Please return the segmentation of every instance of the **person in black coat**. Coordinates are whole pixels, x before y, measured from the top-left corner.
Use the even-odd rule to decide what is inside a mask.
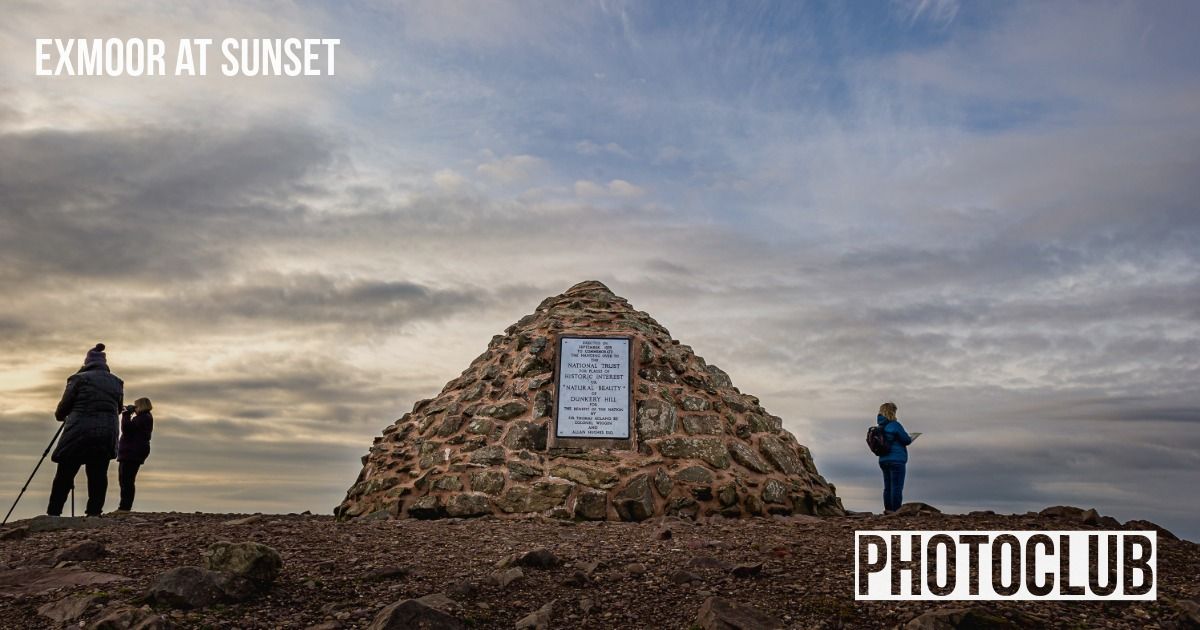
[[[119,467],[120,496],[119,511],[131,511],[135,493],[135,479],[141,466],[149,455],[151,435],[153,430],[152,402],[145,397],[135,400],[133,405],[125,408],[121,416],[121,435],[119,440],[117,456]]]
[[[65,423],[61,437],[51,457],[58,466],[52,486],[47,513],[52,516],[60,516],[80,467],[85,467],[88,481],[88,495],[85,513],[89,516],[99,516],[102,512],[107,490],[107,473],[110,461],[116,457],[118,435],[117,416],[123,405],[123,381],[111,373],[106,362],[105,347],[101,342],[87,352],[83,366],[68,379],[64,393],[55,413],[57,421]]]

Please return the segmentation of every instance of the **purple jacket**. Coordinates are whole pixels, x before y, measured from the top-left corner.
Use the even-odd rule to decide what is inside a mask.
[[[136,414],[131,417],[131,413],[123,411],[121,415],[121,435],[119,440],[117,457],[118,461],[142,464],[149,455],[151,435],[153,428],[153,417],[149,411]]]

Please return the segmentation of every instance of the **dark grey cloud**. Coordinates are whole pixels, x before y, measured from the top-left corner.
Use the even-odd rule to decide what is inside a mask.
[[[349,422],[385,422],[387,417],[378,417],[378,409],[394,405],[417,392],[419,385],[406,383],[404,379],[355,367],[333,357],[305,357],[286,354],[245,357],[238,366],[227,366],[212,374],[205,374],[203,370],[191,370],[184,376],[177,375],[129,381],[129,387],[204,418],[215,419],[224,418],[243,419],[237,430],[258,424],[268,428],[280,428],[272,423],[255,422],[260,418],[285,419],[287,426],[295,428],[308,423],[328,427]],[[225,425],[215,423],[205,427],[220,431]],[[172,374],[172,366],[162,366],[163,373]]]
[[[1040,401],[1031,401],[1015,405],[1016,412],[1022,415],[1043,418],[1051,421],[1085,419],[1090,422],[1174,422],[1191,423],[1200,422],[1200,407],[1194,397],[1195,392],[1185,390],[1155,396],[1143,394],[1135,395],[1103,395],[1098,391],[1077,393],[1073,396],[1067,392],[1055,392],[1052,399]]]
[[[31,282],[48,282],[60,274],[76,279],[99,278],[115,283],[143,278],[165,282],[208,274],[225,267],[247,244],[264,243],[288,231],[304,217],[303,209],[287,199],[306,191],[306,179],[334,166],[334,144],[328,136],[304,125],[264,122],[243,127],[191,129],[149,127],[112,130],[4,132],[0,138],[0,194],[0,243],[5,272],[0,278],[9,290],[28,289]]]
[[[0,423],[3,427],[6,438],[5,444],[10,447],[5,449],[4,457],[29,464],[24,474],[28,475],[41,453],[59,427],[51,411],[44,413],[39,413],[16,411],[8,411],[0,412]],[[9,470],[6,466],[4,472],[12,474],[18,472]],[[11,448],[19,444],[19,448]]]
[[[134,309],[164,311],[174,321],[197,321],[218,322],[226,320],[274,321],[298,326],[332,324],[351,327],[371,324],[398,327],[415,320],[436,318],[469,309],[478,309],[491,297],[488,291],[463,289],[441,290],[406,281],[368,280],[343,280],[320,274],[263,274],[255,277],[252,282],[240,286],[218,285],[205,292],[183,291]]]
[[[0,316],[0,333],[9,338],[13,338],[29,330],[30,326],[27,322],[19,318],[8,316]]]

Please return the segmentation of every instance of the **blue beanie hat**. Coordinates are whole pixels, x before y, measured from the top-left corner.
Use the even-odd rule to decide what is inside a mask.
[[[85,359],[84,366],[97,365],[106,365],[105,345],[102,343],[97,343],[94,347],[87,352]]]

